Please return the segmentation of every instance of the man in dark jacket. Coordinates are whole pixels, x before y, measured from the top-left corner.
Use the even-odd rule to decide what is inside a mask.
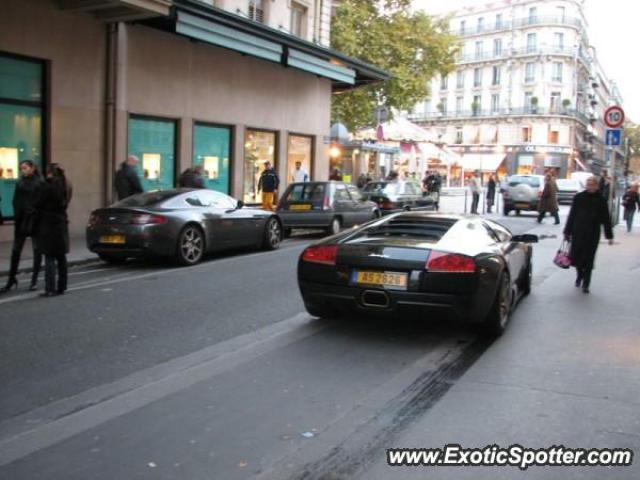
[[[491,214],[495,202],[496,190],[497,183],[496,183],[494,175],[491,173],[487,184],[486,201],[487,209],[487,213]]]
[[[33,245],[33,269],[30,290],[35,290],[42,261],[42,255],[33,240],[35,236],[38,222],[36,206],[45,183],[39,174],[35,165],[31,160],[26,160],[20,163],[21,178],[17,182],[13,200],[14,216],[14,236],[11,259],[10,270],[6,286],[2,288],[0,292],[5,292],[17,286],[17,276],[21,253],[27,238],[31,236]]]
[[[178,183],[179,187],[183,188],[187,188],[204,189],[205,187],[204,179],[202,176],[202,172],[203,170],[201,165],[197,165],[192,168],[186,169],[180,176]]]
[[[121,168],[117,172],[115,176],[115,184],[118,200],[120,200],[139,193],[143,193],[143,190],[140,179],[135,169],[139,159],[133,155],[129,155],[126,161],[121,164]]]
[[[269,161],[265,161],[264,164],[264,169],[259,179],[257,190],[259,194],[262,190],[262,208],[266,210],[273,210],[274,206],[275,196],[278,190],[279,184],[279,178]]]

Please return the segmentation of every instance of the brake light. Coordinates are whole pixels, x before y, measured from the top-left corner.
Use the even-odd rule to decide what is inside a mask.
[[[395,208],[395,204],[392,202],[387,200],[383,200],[385,201],[380,202],[379,206],[383,209],[393,209]]]
[[[330,208],[330,199],[328,195],[325,195],[323,202],[323,209],[326,210]]]
[[[475,262],[473,258],[465,255],[436,251],[432,251],[427,262],[426,267],[429,272],[463,273],[474,273],[476,270]]]
[[[129,223],[136,225],[163,224],[167,222],[167,218],[163,216],[159,215],[151,214],[136,214],[131,217]]]
[[[338,246],[334,245],[322,245],[320,246],[313,246],[306,248],[302,255],[302,260],[308,262],[329,265],[335,265],[336,262]]]

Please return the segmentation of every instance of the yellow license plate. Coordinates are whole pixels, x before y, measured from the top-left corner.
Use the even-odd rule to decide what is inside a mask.
[[[527,203],[516,203],[516,208],[525,209],[529,208],[529,204]]]
[[[124,235],[107,235],[105,236],[101,236],[100,239],[100,243],[107,244],[117,244],[121,245],[126,243]]]
[[[357,271],[355,280],[357,284],[381,286],[391,288],[407,290],[407,274],[405,273],[382,272],[368,271]]]
[[[294,204],[296,205],[291,205],[289,206],[289,210],[298,211],[306,211],[311,210],[311,205],[309,204]]]

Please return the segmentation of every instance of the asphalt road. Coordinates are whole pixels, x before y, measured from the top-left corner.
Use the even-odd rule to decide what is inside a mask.
[[[231,479],[255,475],[266,478],[281,478],[283,465],[306,441],[323,439],[317,443],[336,441],[363,421],[369,428],[351,439],[353,458],[334,458],[315,466],[307,448],[309,471],[286,472],[292,478],[332,478],[332,469],[366,461],[371,452],[434,405],[463,372],[491,345],[463,326],[389,319],[383,320],[315,320],[304,313],[295,278],[296,259],[305,246],[319,236],[306,235],[288,240],[276,252],[235,252],[214,257],[193,268],[176,268],[163,263],[133,263],[117,268],[98,263],[72,269],[69,295],[46,300],[20,290],[0,298],[0,479],[126,479],[130,478]],[[533,215],[507,218],[494,217],[518,234],[536,227]],[[559,227],[548,226],[551,233],[559,234]],[[545,271],[535,271],[540,280]]]

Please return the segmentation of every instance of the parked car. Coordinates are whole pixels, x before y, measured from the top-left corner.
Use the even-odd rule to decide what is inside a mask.
[[[397,318],[405,314],[416,313],[425,319],[445,314],[481,325],[491,334],[500,335],[504,330],[517,298],[530,292],[532,268],[532,244],[539,239],[534,235],[513,236],[508,229],[496,223],[473,216],[446,215],[423,212],[406,212],[389,216],[314,244],[304,250],[298,262],[298,283],[307,311],[313,316],[330,317],[349,312],[390,314]]]
[[[420,186],[416,183],[408,181],[378,181],[368,183],[363,190],[363,195],[368,199],[376,203],[383,215],[404,211],[417,210],[435,210],[435,200],[432,195],[423,196]]]
[[[282,222],[274,212],[250,208],[243,208],[243,202],[218,192],[200,189],[174,189],[134,195],[116,203],[110,207],[96,210],[91,214],[86,231],[87,249],[98,254],[102,260],[115,263],[122,262],[131,257],[160,256],[174,257],[183,265],[197,264],[207,252],[240,247],[256,247],[270,250],[278,248],[283,236]]]
[[[330,181],[326,182],[318,182],[296,183],[290,184],[279,201],[277,212],[283,223],[286,235],[290,234],[293,228],[299,229],[304,228],[311,229],[324,228],[330,234],[337,234],[341,228],[364,223],[380,216],[380,211],[376,203],[366,200],[355,186],[340,181]]]
[[[558,188],[558,202],[561,204],[571,204],[575,195],[580,192],[585,188],[583,183],[577,179],[559,179],[556,181]]]
[[[540,175],[514,175],[507,178],[506,185],[502,188],[503,200],[503,211],[504,215],[509,215],[510,211],[515,210],[518,215],[523,211],[537,211],[540,197],[544,187],[544,176]]]

